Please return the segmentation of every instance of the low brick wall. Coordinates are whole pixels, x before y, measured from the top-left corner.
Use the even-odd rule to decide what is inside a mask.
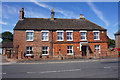
[[[119,52],[115,50],[114,51],[109,50],[103,51],[105,52],[101,51],[100,55],[98,52],[95,54],[87,52],[86,56],[81,56],[81,54],[67,55],[62,55],[50,56],[52,55],[46,56],[42,56],[39,54],[35,54],[34,52],[33,56],[26,56],[25,57],[26,53],[20,52],[17,53],[13,52],[10,56],[10,52],[8,50],[7,53],[6,57],[7,55],[6,60],[9,61],[13,61],[18,60],[16,61],[27,60],[57,60],[61,59],[59,60],[64,59],[73,59],[88,58],[99,58],[114,57],[119,57]]]

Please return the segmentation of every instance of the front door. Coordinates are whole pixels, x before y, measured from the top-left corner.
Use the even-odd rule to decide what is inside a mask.
[[[82,56],[86,56],[86,46],[82,46]]]

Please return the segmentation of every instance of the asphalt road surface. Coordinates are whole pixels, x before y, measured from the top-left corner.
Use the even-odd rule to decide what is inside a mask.
[[[60,63],[44,64],[20,64],[4,65],[2,67],[2,73],[1,73],[3,78],[118,78],[118,61],[110,61],[100,62],[96,61],[98,62],[84,62],[68,63],[70,62],[66,63]]]

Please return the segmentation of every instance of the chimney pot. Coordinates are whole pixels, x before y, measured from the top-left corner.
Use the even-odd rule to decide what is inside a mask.
[[[84,14],[80,14],[80,19],[85,19],[84,16]]]

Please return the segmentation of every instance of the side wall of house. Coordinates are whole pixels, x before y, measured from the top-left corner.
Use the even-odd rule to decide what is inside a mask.
[[[120,35],[115,35],[115,46],[116,48],[120,48]]]

